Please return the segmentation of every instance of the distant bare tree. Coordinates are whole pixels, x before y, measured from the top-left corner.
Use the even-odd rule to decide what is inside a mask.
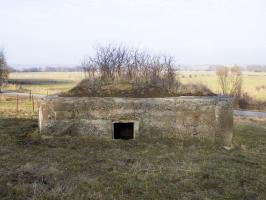
[[[230,68],[226,67],[222,67],[218,69],[217,68],[216,74],[218,78],[218,82],[220,87],[221,87],[222,93],[223,95],[227,95],[231,96],[238,97],[241,95],[242,85],[242,73],[239,67],[237,66],[235,66]]]
[[[231,87],[230,94],[231,96],[240,97],[242,90],[242,82],[243,84],[242,73],[240,67],[236,66],[232,67],[231,70],[230,83]]]
[[[229,68],[227,67],[221,67],[216,70],[216,74],[218,79],[219,86],[221,87],[222,93],[224,95],[228,95],[229,87],[229,83],[228,79],[229,73]]]
[[[1,93],[1,89],[4,83],[6,83],[8,79],[8,74],[9,74],[8,72],[7,65],[4,53],[2,52],[4,51],[0,51],[0,91]]]

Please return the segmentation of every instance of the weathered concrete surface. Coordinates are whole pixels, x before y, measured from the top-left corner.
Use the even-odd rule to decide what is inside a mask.
[[[191,136],[207,138],[221,142],[226,145],[231,145],[233,122],[233,116],[232,101],[230,98],[218,97],[181,97],[159,98],[117,98],[109,97],[105,98],[89,97],[67,97],[49,96],[40,100],[39,117],[39,126],[41,133],[45,134],[60,135],[68,134],[73,135],[93,135],[108,138],[112,138],[112,126],[113,122],[126,121],[134,122],[136,124],[135,128],[135,138],[140,137],[157,137],[180,136],[182,137]]]

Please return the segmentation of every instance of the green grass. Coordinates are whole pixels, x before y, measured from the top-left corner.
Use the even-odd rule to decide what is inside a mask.
[[[233,142],[235,147],[229,151],[207,141],[170,138],[150,139],[139,138],[138,140],[122,141],[113,141],[94,138],[60,137],[51,138],[39,135],[37,120],[27,103],[28,99],[24,99],[23,112],[16,114],[12,109],[13,103],[2,100],[1,104],[5,111],[0,109],[0,200],[33,199],[43,200],[52,199],[75,199],[79,200],[86,199],[203,199],[240,199],[266,199],[266,120],[237,118],[236,117]]]

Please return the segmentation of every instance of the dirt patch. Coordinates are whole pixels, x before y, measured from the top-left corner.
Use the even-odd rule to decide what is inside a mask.
[[[61,94],[60,96],[67,97],[116,97],[149,98],[171,97],[180,96],[215,96],[215,94],[211,92],[208,88],[202,85],[195,85],[191,84],[187,85],[181,85],[174,90],[166,89],[163,85],[149,84],[145,84],[126,82],[126,81],[114,83],[110,82],[103,83],[97,82],[92,82],[89,80],[83,80],[76,86],[67,92]]]
[[[54,185],[56,180],[57,176],[62,174],[63,173],[54,167],[41,166],[34,165],[30,163],[26,163],[26,164],[21,166],[9,175],[9,182],[6,184],[10,186],[25,184],[34,184],[32,183],[46,185],[50,187]]]

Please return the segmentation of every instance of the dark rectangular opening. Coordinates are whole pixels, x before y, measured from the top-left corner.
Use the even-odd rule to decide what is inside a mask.
[[[114,123],[113,126],[114,126],[113,129],[114,127],[113,138],[116,139],[133,139],[134,137],[134,123]]]

